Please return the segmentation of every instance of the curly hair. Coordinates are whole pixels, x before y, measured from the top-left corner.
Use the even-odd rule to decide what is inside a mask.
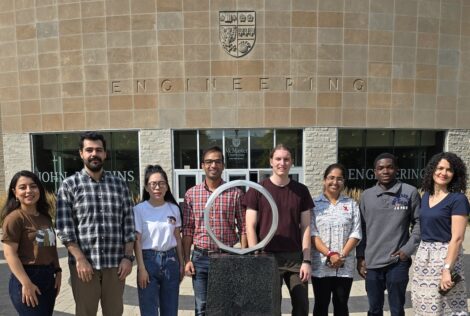
[[[449,192],[460,192],[465,193],[467,186],[467,170],[466,166],[460,157],[458,157],[455,153],[449,152],[443,152],[435,155],[430,159],[425,169],[422,185],[423,190],[432,194],[434,193],[434,183],[433,176],[439,162],[443,159],[449,162],[451,168],[454,174],[450,182],[447,187]]]

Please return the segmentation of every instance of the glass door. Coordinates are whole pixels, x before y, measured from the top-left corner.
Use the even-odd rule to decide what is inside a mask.
[[[225,169],[223,177],[226,182],[237,180],[248,180],[249,178],[249,170],[245,169],[242,170],[238,169]]]
[[[223,176],[224,181],[229,182],[229,181],[242,180],[249,180],[249,170],[245,169],[225,169]],[[246,187],[245,187],[246,188],[241,188],[245,193],[247,189]]]
[[[201,170],[176,170],[174,179],[173,192],[175,198],[181,207],[183,202],[186,191],[197,184],[201,183],[202,179],[203,171]]]

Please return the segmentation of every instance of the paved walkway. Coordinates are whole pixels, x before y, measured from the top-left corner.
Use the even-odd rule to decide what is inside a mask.
[[[75,304],[73,299],[70,285],[68,283],[69,274],[67,262],[67,251],[62,245],[59,249],[60,262],[63,270],[62,288],[56,302],[54,315],[59,316],[74,315]],[[10,273],[4,257],[2,243],[0,243],[0,316],[8,316],[16,314],[8,295],[8,279]],[[349,305],[351,316],[367,315],[367,299],[364,287],[364,281],[359,278],[355,278],[352,289]],[[139,311],[136,284],[136,268],[134,267],[132,274],[127,278],[124,297],[124,315],[129,316],[140,315]],[[180,289],[179,316],[190,316],[194,315],[194,297],[190,278],[185,278],[182,283]],[[470,227],[468,227],[464,244],[467,282],[467,289],[470,289]],[[283,286],[283,290],[282,311],[283,315],[290,315],[290,302],[289,295],[285,286]],[[411,307],[410,293],[408,292],[406,308],[406,315],[413,315]],[[309,286],[309,294],[311,307],[313,307],[313,294],[311,286]],[[384,309],[388,311],[388,305]]]

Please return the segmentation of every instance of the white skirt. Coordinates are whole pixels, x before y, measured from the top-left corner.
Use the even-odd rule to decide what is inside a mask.
[[[463,267],[463,250],[460,248],[457,260],[454,266],[454,270],[462,276],[463,280],[458,283],[444,296],[438,292],[444,261],[447,255],[448,243],[436,242],[427,242],[421,241],[416,255],[414,267],[414,274],[412,280],[412,302],[416,316],[424,315],[449,316],[468,316],[466,288]]]

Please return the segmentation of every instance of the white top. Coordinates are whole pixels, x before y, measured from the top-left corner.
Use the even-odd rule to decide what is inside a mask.
[[[332,251],[340,253],[349,238],[355,238],[360,240],[362,237],[360,211],[356,202],[351,198],[344,196],[340,196],[336,205],[334,205],[322,194],[314,199],[315,206],[312,212],[311,221],[311,235],[320,237],[324,244]],[[312,247],[312,276],[317,277],[330,277],[334,276],[341,277],[348,277],[352,278],[355,270],[355,248],[351,251],[345,261],[344,267],[337,269],[331,268],[325,265],[327,258]]]
[[[176,247],[177,243],[174,233],[176,227],[181,227],[181,216],[178,207],[174,204],[165,202],[162,206],[154,207],[147,200],[138,204],[134,208],[134,212],[136,231],[142,235],[141,241],[143,250],[147,249],[151,249],[159,251],[166,251]]]

